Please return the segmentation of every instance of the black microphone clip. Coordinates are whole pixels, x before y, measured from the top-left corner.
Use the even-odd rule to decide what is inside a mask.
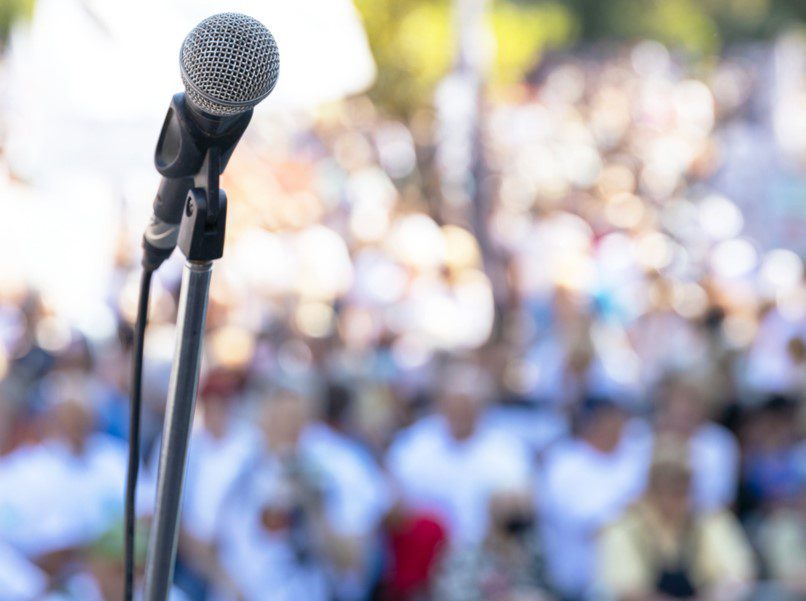
[[[153,206],[153,214],[143,238],[143,267],[154,271],[170,256],[177,244],[189,260],[212,260],[222,257],[226,208],[226,196],[219,186],[219,178],[250,121],[253,113],[251,109],[230,117],[211,117],[197,110],[187,102],[184,92],[173,96],[160,134],[155,153],[155,165],[162,178]]]

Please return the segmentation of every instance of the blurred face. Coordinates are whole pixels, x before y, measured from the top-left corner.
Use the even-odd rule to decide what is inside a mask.
[[[93,416],[89,409],[81,403],[76,401],[66,401],[53,408],[51,416],[51,427],[54,437],[64,441],[76,451],[81,450],[92,429],[93,423]]]
[[[605,448],[609,452],[614,451],[619,444],[621,439],[625,422],[625,416],[620,410],[609,410],[602,416],[600,425],[601,433],[600,437]]]
[[[449,391],[443,394],[440,400],[440,410],[447,420],[452,436],[457,440],[463,440],[469,438],[474,432],[482,406],[481,399],[469,394]]]
[[[207,430],[211,432],[214,436],[222,436],[226,430],[229,420],[231,408],[231,404],[230,400],[216,395],[211,395],[202,398],[204,424]]]
[[[660,429],[686,436],[692,435],[701,424],[705,416],[703,404],[695,392],[684,386],[674,386],[663,403],[659,420]]]
[[[802,338],[794,337],[788,341],[787,348],[788,353],[794,363],[801,363],[806,362],[806,343]]]
[[[564,326],[574,325],[578,325],[586,320],[584,300],[580,295],[561,287],[556,290],[553,303],[554,313],[555,319]]]
[[[307,422],[308,418],[304,400],[296,395],[284,393],[268,401],[267,405],[264,411],[262,420],[263,430],[270,449],[276,453],[285,455],[293,453],[297,446],[301,434]]]
[[[777,449],[785,448],[797,439],[798,422],[794,412],[786,411],[764,411],[750,425],[756,438],[755,445],[771,451]]]
[[[600,451],[606,453],[610,453],[616,450],[621,440],[624,425],[626,420],[624,413],[620,410],[616,408],[609,408],[605,409],[600,409],[595,415],[590,418],[590,422],[583,428],[583,437],[593,446]]]

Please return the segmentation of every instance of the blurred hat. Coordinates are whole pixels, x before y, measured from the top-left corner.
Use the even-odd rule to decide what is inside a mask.
[[[623,404],[616,401],[613,397],[600,395],[589,395],[577,406],[575,420],[577,427],[581,427],[586,425],[595,420],[604,414],[614,412],[625,413],[627,410]]]
[[[612,410],[617,411],[622,411],[625,409],[612,398],[607,396],[587,396],[579,406],[579,411],[581,415],[588,416]]]

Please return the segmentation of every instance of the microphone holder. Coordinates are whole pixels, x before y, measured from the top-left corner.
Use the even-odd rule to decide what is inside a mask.
[[[149,544],[145,578],[145,601],[167,601],[172,582],[178,541],[179,521],[188,447],[197,393],[210,280],[214,261],[223,255],[227,202],[226,195],[219,185],[219,177],[240,135],[234,139],[208,138],[199,167],[198,160],[188,162],[188,168],[171,171],[170,177],[193,177],[193,186],[189,190],[183,206],[177,244],[187,260],[184,266],[178,310],[176,343],[168,393],[159,463],[156,503]],[[157,168],[167,177],[159,163],[160,148],[163,143],[162,136],[157,151]],[[177,109],[176,97],[165,123]],[[178,108],[186,110],[181,101]]]

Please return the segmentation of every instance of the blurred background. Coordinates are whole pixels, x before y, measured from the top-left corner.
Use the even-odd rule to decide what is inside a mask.
[[[500,601],[806,598],[806,278],[806,4],[793,0],[138,0],[0,0],[0,555],[0,600],[109,600],[122,598],[122,516],[128,421],[129,366],[142,236],[158,181],[152,152],[171,94],[181,90],[177,57],[182,39],[199,20],[218,11],[242,11],[266,23],[279,43],[282,68],[277,90],[261,104],[224,177],[230,202],[225,257],[215,264],[199,397],[190,450],[174,600]],[[183,258],[177,253],[156,276],[147,338],[138,556],[145,555]]]

